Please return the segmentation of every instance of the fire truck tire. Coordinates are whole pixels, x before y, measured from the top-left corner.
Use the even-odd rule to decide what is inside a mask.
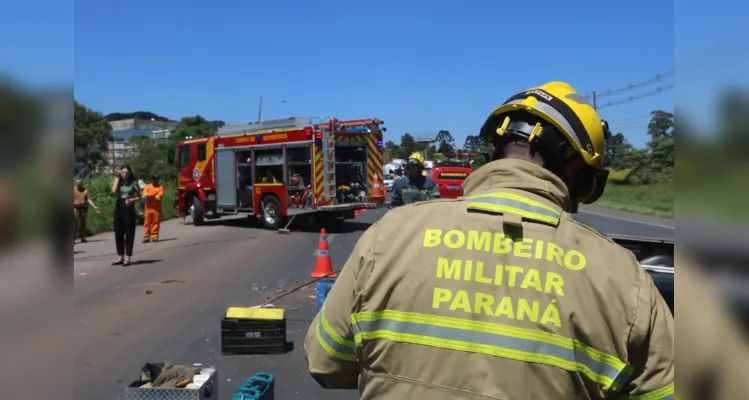
[[[274,196],[267,196],[263,198],[264,207],[262,210],[262,222],[265,229],[272,230],[277,230],[284,227],[285,218],[282,214],[282,209],[279,200]]]
[[[192,209],[191,211],[193,223],[196,226],[200,226],[204,224],[204,219],[205,217],[203,208],[199,198],[196,196],[192,196]]]

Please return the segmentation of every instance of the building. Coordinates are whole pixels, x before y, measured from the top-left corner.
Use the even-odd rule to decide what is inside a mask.
[[[142,136],[149,137],[154,141],[160,141],[166,139],[173,130],[177,128],[178,122],[170,121],[163,121],[136,119],[117,120],[110,122],[114,142],[110,143],[108,157],[110,165],[116,165],[126,158],[132,156],[135,149],[133,144],[131,138],[135,136]]]

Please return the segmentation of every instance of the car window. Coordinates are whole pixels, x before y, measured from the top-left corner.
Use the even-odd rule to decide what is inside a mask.
[[[389,180],[393,179],[393,175],[385,175],[384,178],[385,180]]]

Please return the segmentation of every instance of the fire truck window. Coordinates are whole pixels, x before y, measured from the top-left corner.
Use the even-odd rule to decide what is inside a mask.
[[[238,151],[236,154],[236,162],[239,164],[244,163],[249,164],[251,161],[250,152],[248,151]]]
[[[306,146],[304,147],[291,147],[287,148],[287,154],[289,162],[296,163],[304,162],[305,163],[311,163],[311,146]]]
[[[283,166],[269,166],[267,167],[256,167],[256,183],[283,183]]]
[[[289,184],[288,186],[289,190],[303,190],[307,185],[311,184],[312,174],[312,167],[311,146],[307,146],[303,147],[287,147],[288,167],[288,172],[289,176],[287,177]]]
[[[335,150],[335,154],[336,162],[366,162],[366,152],[364,146],[358,147],[360,146],[354,147],[337,146]]]
[[[255,174],[257,183],[284,183],[283,168],[284,163],[283,156],[283,151],[280,149],[273,149],[269,150],[257,150],[255,153]]]
[[[198,147],[198,161],[205,161],[206,159],[206,144],[199,144]]]
[[[190,162],[190,148],[186,146],[183,146],[179,148],[179,168],[184,168],[189,166]]]

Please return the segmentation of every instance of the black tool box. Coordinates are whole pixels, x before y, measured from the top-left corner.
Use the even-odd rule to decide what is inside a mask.
[[[278,354],[287,352],[289,347],[286,340],[286,321],[283,309],[230,307],[221,323],[221,349],[223,355],[252,354]]]

